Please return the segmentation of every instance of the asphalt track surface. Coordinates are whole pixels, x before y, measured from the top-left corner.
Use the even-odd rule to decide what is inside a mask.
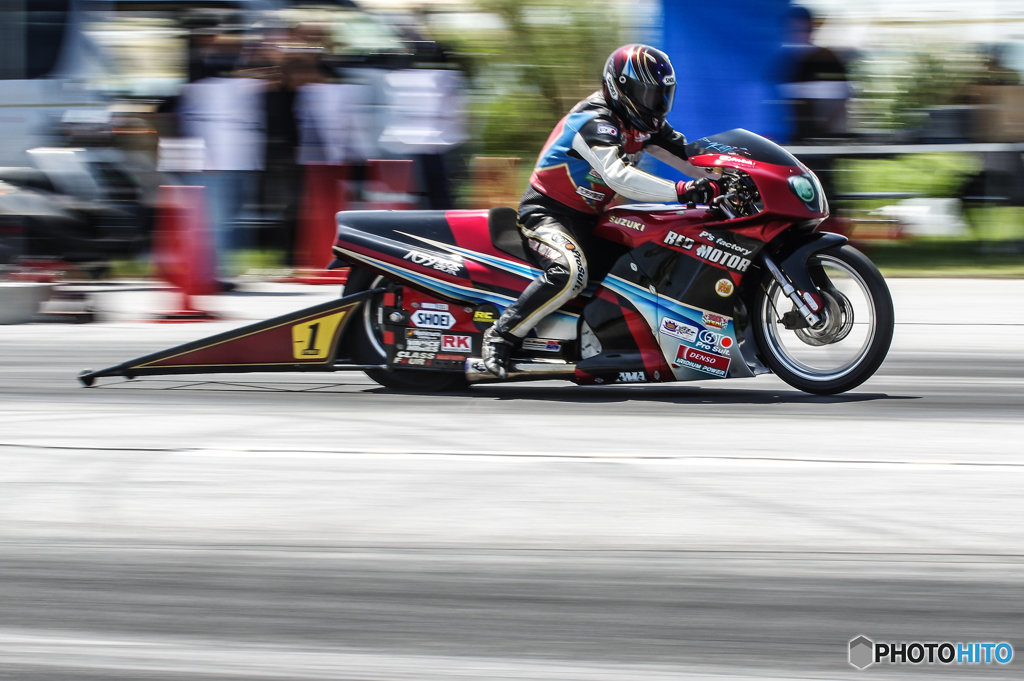
[[[0,329],[0,680],[335,680],[1003,678],[1024,678],[1024,455],[1024,282],[893,280],[898,325],[893,349],[877,376],[847,396],[815,397],[792,390],[773,377],[673,385],[582,388],[555,382],[474,388],[464,394],[429,396],[385,392],[359,374],[280,374],[100,379],[91,390],[77,384],[77,374],[330,298],[324,287],[256,286],[202,302],[226,318],[210,324],[165,325],[139,321],[160,305],[151,291],[103,291],[94,296],[103,318],[94,324],[24,324]],[[861,672],[847,664],[848,641],[860,633],[878,641],[1008,641],[1018,653],[1009,665],[874,666]]]

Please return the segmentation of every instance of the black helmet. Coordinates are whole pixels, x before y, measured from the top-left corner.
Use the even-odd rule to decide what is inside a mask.
[[[626,122],[639,131],[651,133],[659,130],[672,107],[676,83],[674,70],[668,57],[664,52],[643,44],[633,44],[618,48],[607,58],[603,75],[603,91],[607,104]]]

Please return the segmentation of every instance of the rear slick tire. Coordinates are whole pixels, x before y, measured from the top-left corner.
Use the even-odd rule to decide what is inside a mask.
[[[382,294],[375,294],[366,299],[356,311],[356,318],[351,322],[353,326],[348,335],[347,344],[352,360],[359,364],[385,364],[386,357],[380,325]],[[364,373],[372,380],[384,387],[401,392],[439,392],[463,390],[469,386],[464,374],[424,370],[380,369],[367,369]],[[361,269],[353,268],[350,273],[343,292],[348,295],[387,285],[389,281],[384,277]]]
[[[788,329],[782,324],[781,315],[796,308],[769,273],[765,278],[753,311],[753,331],[763,363],[790,386],[809,393],[824,395],[843,393],[860,385],[874,374],[887,355],[894,329],[894,314],[890,292],[880,272],[867,257],[851,246],[844,244],[812,254],[807,261],[808,272],[825,300],[822,323],[816,328]]]

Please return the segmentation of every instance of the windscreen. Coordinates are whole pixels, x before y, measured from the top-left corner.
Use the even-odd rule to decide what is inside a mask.
[[[706,137],[690,142],[687,146],[687,152],[688,156],[717,153],[743,157],[762,162],[786,166],[800,165],[796,158],[780,146],[762,137],[744,129],[735,129],[726,132]]]

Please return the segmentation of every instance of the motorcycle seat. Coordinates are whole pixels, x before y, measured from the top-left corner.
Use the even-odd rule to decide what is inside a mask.
[[[505,206],[491,208],[488,215],[488,224],[491,241],[498,250],[524,261],[528,260],[526,248],[522,234],[518,226],[518,214],[515,209]]]

